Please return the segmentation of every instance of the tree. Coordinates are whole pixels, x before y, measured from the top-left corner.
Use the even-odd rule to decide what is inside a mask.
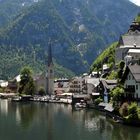
[[[32,75],[32,71],[31,68],[27,67],[24,67],[21,71],[20,73],[21,77],[21,82],[20,80],[18,92],[21,94],[33,95],[35,92],[35,86]]]
[[[125,63],[126,62],[122,61],[119,63],[119,65],[118,78],[121,79],[122,78],[124,69]]]
[[[119,86],[115,87],[115,88],[111,90],[112,101],[113,101],[114,106],[119,106],[123,103],[124,97],[124,88],[122,86]]]
[[[38,93],[38,94],[42,96],[45,95],[45,89],[42,87],[40,87]]]
[[[132,122],[139,123],[140,122],[139,113],[139,108],[135,102],[133,102],[129,105],[128,110],[128,116],[125,117],[125,122],[130,123],[134,123]]]

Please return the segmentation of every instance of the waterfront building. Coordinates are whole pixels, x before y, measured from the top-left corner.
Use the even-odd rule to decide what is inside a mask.
[[[48,49],[48,63],[47,67],[46,80],[46,92],[49,96],[50,95],[54,94],[54,66],[52,58],[52,52],[51,43],[49,40]]]
[[[40,74],[36,75],[35,74],[34,79],[36,90],[37,94],[41,87],[42,88],[45,90],[46,88],[46,76],[45,75],[47,74],[44,73]]]
[[[140,65],[136,64],[132,65],[129,65],[127,66],[123,76],[122,81],[124,84],[125,92],[125,96],[128,100],[132,101],[137,100],[135,101],[140,100]]]
[[[69,85],[70,87],[69,92],[76,94],[82,94],[83,93],[83,89],[84,79],[81,77],[75,77],[71,79]]]
[[[100,82],[99,83],[99,78],[89,77],[88,77],[85,79],[86,83],[87,91],[86,89],[87,94],[91,94],[95,95],[97,94],[98,90],[98,86]],[[96,93],[96,94],[95,94],[95,93]]]
[[[125,60],[125,59],[130,61],[138,59],[140,59],[140,23],[139,23],[135,21],[133,21],[127,33],[121,36],[120,37],[118,44],[115,51],[115,62],[117,63],[121,61],[121,60]],[[125,56],[129,55],[129,57],[129,58]],[[130,56],[131,56],[133,57],[130,58]],[[126,59],[127,58],[129,59]]]
[[[56,79],[54,82],[54,91],[56,95],[57,95],[69,92],[69,79],[65,78],[59,78],[61,79]]]
[[[110,91],[117,86],[117,80],[107,80],[104,79],[100,80],[100,83],[98,89],[99,87],[99,91],[104,100],[105,103],[108,103],[110,99]]]

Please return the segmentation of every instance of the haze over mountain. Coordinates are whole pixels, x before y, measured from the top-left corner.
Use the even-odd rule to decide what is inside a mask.
[[[139,6],[140,6],[140,0],[130,0],[130,1]]]
[[[31,65],[36,72],[45,71],[45,66],[47,58],[47,51],[48,41],[50,37],[52,39],[52,43],[54,60],[57,74],[62,76],[67,71],[71,76],[74,73],[79,74],[88,71],[89,67],[95,58],[111,43],[117,40],[122,33],[126,32],[130,24],[134,18],[139,12],[140,8],[135,5],[127,0],[119,0],[115,1],[115,5],[113,0],[43,0],[29,7],[28,6],[13,19],[13,21],[8,24],[7,28],[3,28],[0,33],[0,52],[3,52],[0,58],[0,63],[4,65],[0,65],[0,76],[3,77],[8,75],[12,76],[18,73],[20,68],[24,65],[27,64]]]

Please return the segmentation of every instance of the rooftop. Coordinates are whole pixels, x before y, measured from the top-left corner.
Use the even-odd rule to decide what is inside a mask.
[[[120,45],[127,47],[131,47],[140,48],[140,34],[136,34],[135,36],[135,34],[131,35],[130,34],[126,34],[126,35],[121,36],[121,38],[119,42],[120,42]]]
[[[117,84],[117,80],[101,80],[101,81],[105,88],[106,87],[108,89],[113,89]]]
[[[137,82],[140,82],[140,65],[134,64],[136,65],[129,65],[128,67],[130,71],[134,77]]]
[[[128,53],[140,53],[140,49],[129,49]]]
[[[140,48],[140,24],[138,22],[134,21],[133,20],[132,24],[131,24],[129,29],[128,32],[120,37],[118,47],[121,47],[119,48],[124,47],[131,47]]]

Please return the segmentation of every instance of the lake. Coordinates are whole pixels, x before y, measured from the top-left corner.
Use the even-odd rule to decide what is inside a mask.
[[[40,103],[33,103],[35,102],[23,103],[13,102],[6,100],[0,100],[0,140],[140,140],[140,128],[127,126],[119,124],[114,123],[109,119],[104,116],[101,112],[94,110],[76,110],[72,109],[71,105]]]

